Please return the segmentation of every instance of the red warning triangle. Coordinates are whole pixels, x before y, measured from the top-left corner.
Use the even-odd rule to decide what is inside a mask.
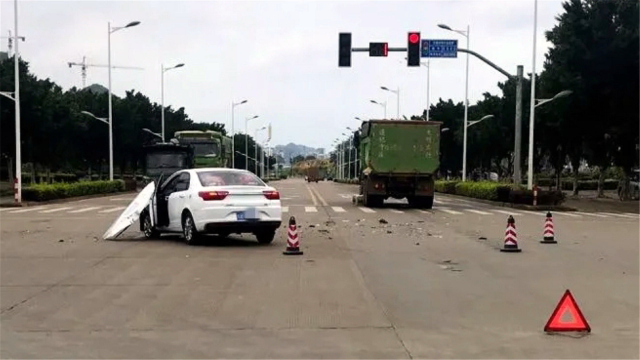
[[[570,291],[567,289],[556,307],[544,328],[544,332],[566,332],[583,331],[590,332],[591,329]]]

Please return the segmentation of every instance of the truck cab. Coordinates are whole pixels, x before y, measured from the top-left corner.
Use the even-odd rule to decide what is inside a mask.
[[[190,146],[177,144],[177,142],[171,142],[167,143],[159,143],[143,146],[143,158],[142,165],[145,183],[157,180],[163,173],[165,178],[170,175],[182,169],[189,169],[194,167],[194,149]]]

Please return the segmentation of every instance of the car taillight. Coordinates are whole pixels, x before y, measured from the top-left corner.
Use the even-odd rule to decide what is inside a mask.
[[[202,191],[197,194],[205,201],[216,200],[224,200],[227,196],[229,194],[228,191]]]
[[[268,199],[271,200],[278,200],[280,199],[280,195],[278,191],[263,191],[264,196]]]

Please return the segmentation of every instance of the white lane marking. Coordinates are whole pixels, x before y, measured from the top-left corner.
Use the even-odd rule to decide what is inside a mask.
[[[9,208],[0,208],[0,212],[11,210],[16,208],[7,207]]]
[[[40,213],[52,213],[65,210],[71,209],[74,207],[61,207],[63,208],[58,208],[46,210],[44,211],[40,211]]]
[[[389,211],[395,213],[402,214],[405,212],[395,209],[389,209]]]
[[[502,210],[492,209],[492,211],[503,214],[508,215],[521,215],[523,214],[515,211],[510,211]]]
[[[450,210],[449,208],[442,207],[440,207],[437,209],[453,215],[461,215],[464,213],[460,212],[454,210]]]
[[[623,213],[626,215],[633,216],[635,218],[639,218],[640,216],[640,214],[632,213]]]
[[[281,209],[282,213],[287,213],[289,211],[289,207],[287,206],[283,206]]]
[[[526,210],[520,210],[523,212],[529,214],[535,215],[542,216],[546,217],[546,212],[538,212]]]
[[[417,209],[418,212],[425,214],[433,214],[433,210],[427,210]]]
[[[13,214],[22,213],[34,211],[42,210],[46,208],[47,207],[31,207],[33,208],[29,208],[18,210],[11,211],[8,213]]]
[[[353,195],[351,194],[339,194],[339,196],[345,199],[351,199]]]
[[[491,213],[486,212],[478,210],[472,209],[463,209],[466,211],[474,213],[481,215],[491,215]]]
[[[341,213],[346,212],[346,210],[345,209],[341,207],[334,206],[332,207],[333,211]]]
[[[122,206],[121,207],[117,207],[109,209],[99,211],[98,213],[109,213],[125,209],[127,207]]]
[[[98,206],[96,207],[89,207],[76,210],[70,211],[67,213],[74,213],[72,214],[86,212],[102,208],[104,206]]]
[[[576,214],[590,216],[603,218],[607,218],[609,216],[597,214],[593,213],[579,212],[575,212]]]
[[[601,212],[601,214],[613,216],[617,217],[630,218],[638,218],[638,216],[632,216],[620,213],[615,213]]]
[[[317,212],[317,208],[314,206],[309,206],[305,207],[305,212]]]
[[[439,204],[449,204],[449,201],[440,200],[438,199],[434,199],[434,203]]]
[[[581,218],[582,216],[568,212],[554,212],[556,213],[552,213],[552,217],[559,214],[563,216],[567,216],[575,218]]]
[[[110,201],[132,201],[135,199],[133,198],[116,198],[114,199],[110,199]]]
[[[376,211],[372,209],[365,207],[359,207],[359,208],[362,212],[369,213],[375,213]]]

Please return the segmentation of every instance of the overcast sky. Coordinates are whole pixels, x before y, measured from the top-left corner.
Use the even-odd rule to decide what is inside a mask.
[[[69,68],[67,62],[80,62],[85,55],[89,64],[107,64],[107,22],[120,27],[132,21],[142,21],[139,26],[118,31],[112,35],[112,66],[141,66],[144,70],[113,69],[112,90],[119,97],[132,88],[160,103],[160,67],[185,62],[185,67],[165,72],[165,105],[184,107],[192,119],[201,122],[223,122],[230,130],[232,101],[247,99],[248,103],[236,108],[236,131],[244,131],[246,117],[260,115],[249,123],[249,134],[270,122],[273,128],[272,145],[294,143],[327,148],[346,128],[359,126],[355,118],[383,118],[383,108],[370,103],[370,99],[387,102],[388,118],[396,115],[396,96],[379,87],[400,88],[400,114],[408,116],[421,114],[426,105],[427,68],[407,68],[403,53],[390,53],[388,58],[370,58],[367,53],[353,53],[351,68],[338,68],[338,32],[352,32],[354,47],[367,47],[369,42],[389,42],[391,47],[405,47],[407,31],[421,31],[422,38],[458,39],[461,48],[466,46],[465,37],[436,27],[439,22],[456,29],[470,28],[470,47],[510,72],[515,73],[517,64],[525,65],[525,73],[532,71],[533,0],[399,1],[35,1],[19,0],[19,32],[27,41],[20,43],[20,51],[38,77],[50,78],[65,89],[82,84],[80,67]],[[431,104],[440,98],[464,101],[465,55],[460,54],[458,59],[431,59]],[[487,91],[498,94],[497,82],[505,80],[504,76],[471,56],[470,63],[469,97],[472,104]],[[548,45],[543,33],[552,27],[562,9],[560,0],[540,0],[538,7],[538,39],[536,67],[539,74]],[[13,28],[13,0],[1,0],[0,28],[3,37]],[[107,68],[87,68],[87,83],[107,84]],[[6,52],[7,42],[3,38],[1,49]]]

